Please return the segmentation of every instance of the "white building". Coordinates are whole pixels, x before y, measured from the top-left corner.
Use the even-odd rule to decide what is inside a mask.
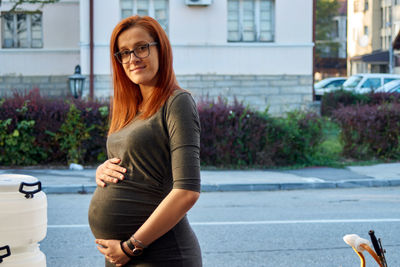
[[[304,0],[198,0],[95,0],[93,8],[94,20],[93,39],[93,55],[94,93],[96,97],[109,97],[111,90],[109,40],[114,26],[123,18],[132,14],[149,15],[154,17],[162,24],[170,39],[173,49],[175,71],[179,82],[182,87],[189,90],[198,98],[205,96],[215,97],[220,95],[229,99],[237,98],[244,101],[252,108],[262,110],[268,107],[271,113],[280,114],[288,110],[307,107],[312,101],[312,1]],[[30,89],[35,86],[51,94],[67,94],[67,76],[73,73],[75,65],[80,64],[84,75],[90,75],[90,53],[89,0],[62,0],[58,3],[45,5],[36,16],[41,18],[40,23],[32,21],[38,18],[32,18],[30,23],[26,23],[31,37],[25,39],[16,33],[11,39],[9,29],[5,29],[5,15],[11,4],[3,0],[1,24],[0,75],[0,94],[15,87]],[[10,14],[7,18],[9,24],[15,23],[22,19],[18,14]],[[203,2],[208,4],[198,6],[187,4],[191,2]],[[89,93],[89,77],[84,94]],[[23,10],[33,10],[33,7],[23,6]]]
[[[348,49],[348,75],[365,72],[378,73],[400,73],[400,66],[396,63],[399,59],[398,51],[392,51],[394,41],[400,30],[400,0],[348,0]]]
[[[41,91],[51,95],[64,95],[68,93],[67,86],[67,76],[73,73],[75,65],[80,64],[79,27],[79,1],[69,0],[63,0],[56,4],[45,5],[42,9],[39,5],[25,5],[12,14],[5,12],[13,6],[9,1],[3,0],[0,8],[2,17],[0,19],[1,28],[0,35],[1,40],[0,57],[0,94],[9,94],[13,89],[28,90],[39,87]],[[39,9],[40,11],[34,13],[30,13]]]

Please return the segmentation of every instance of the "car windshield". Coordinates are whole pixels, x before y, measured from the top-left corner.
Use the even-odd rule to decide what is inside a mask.
[[[325,80],[327,79],[323,80],[322,80],[318,82],[314,85],[315,89],[319,89],[324,87],[329,81],[330,83],[330,80]]]
[[[396,80],[392,81],[384,85],[387,90],[391,90],[396,88],[400,86],[400,80]]]
[[[348,88],[355,88],[359,83],[362,79],[362,76],[360,76],[356,75],[351,77],[343,83],[343,87]]]

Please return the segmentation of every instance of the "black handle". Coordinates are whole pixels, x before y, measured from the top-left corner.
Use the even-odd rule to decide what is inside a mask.
[[[382,253],[381,255],[381,250],[378,242],[375,235],[373,230],[370,230],[369,233],[374,249],[379,257],[381,257]]]
[[[3,261],[3,258],[5,258],[11,255],[11,253],[10,249],[8,245],[5,246],[1,247],[0,248],[0,263],[4,262]],[[4,250],[6,251],[5,254],[1,254],[1,251]]]
[[[19,192],[24,193],[26,198],[33,198],[35,194],[41,191],[41,182],[40,181],[33,183],[29,183],[21,182],[19,189]],[[37,189],[32,191],[23,190],[24,186],[37,186]]]

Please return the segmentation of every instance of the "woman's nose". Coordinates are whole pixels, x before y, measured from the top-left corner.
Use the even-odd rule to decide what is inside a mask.
[[[134,53],[131,53],[130,55],[130,59],[129,63],[135,63],[140,61],[141,59],[137,57]]]

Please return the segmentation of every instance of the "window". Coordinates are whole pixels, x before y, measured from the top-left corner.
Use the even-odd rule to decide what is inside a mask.
[[[396,80],[396,78],[384,78],[384,84],[385,84],[391,81]]]
[[[42,27],[42,13],[3,13],[2,24],[2,48],[43,48]]]
[[[368,36],[369,33],[368,26],[364,26],[364,35]]]
[[[381,79],[379,78],[369,78],[362,84],[361,88],[370,88],[375,89],[381,86]]]
[[[228,42],[269,42],[274,41],[274,11],[273,0],[228,0]]]
[[[353,4],[354,12],[361,12],[363,11],[363,7],[362,2],[361,0],[354,0]]]
[[[330,37],[335,38],[339,38],[339,22],[338,20],[334,20],[333,22],[334,24],[332,34],[332,36]]]
[[[369,4],[368,0],[365,0],[364,5],[364,11],[367,11],[369,8]]]
[[[168,7],[169,5],[168,0],[121,0],[121,17],[126,18],[133,15],[137,15],[144,16],[146,15],[152,17],[157,20],[166,32],[168,32]]]
[[[362,76],[356,75],[354,76],[352,76],[344,82],[343,86],[347,88],[355,88],[359,83],[362,79]],[[360,63],[356,63],[356,68],[357,72],[361,72],[360,70],[361,68]]]
[[[338,88],[342,86],[345,81],[346,80],[336,80],[338,81],[333,81],[332,83],[328,85],[328,88]]]

